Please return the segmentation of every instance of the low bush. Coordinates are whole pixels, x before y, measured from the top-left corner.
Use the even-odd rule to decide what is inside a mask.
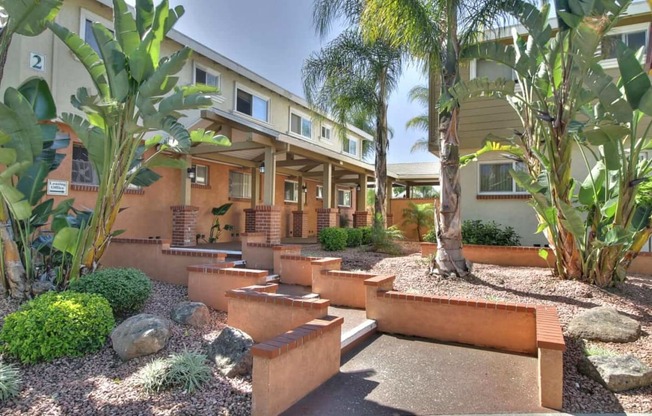
[[[424,242],[437,243],[437,236],[436,229],[433,227],[430,231],[423,236],[423,240]]]
[[[140,311],[144,304],[151,294],[152,286],[150,279],[142,271],[132,268],[105,268],[84,276],[77,280],[70,283],[69,290],[77,292],[88,293],[93,293],[101,295],[108,300],[116,316],[126,316]]]
[[[345,229],[347,233],[347,247],[358,247],[362,245],[363,235],[363,231],[359,228],[348,228],[346,229]]]
[[[184,351],[183,353],[173,354],[165,359],[157,359],[144,366],[136,375],[136,383],[142,388],[149,393],[156,393],[169,388],[178,387],[187,393],[191,393],[201,388],[202,385],[209,381],[212,376],[212,371],[210,366],[208,365],[206,356],[194,352]]]
[[[347,231],[344,229],[336,227],[331,227],[325,228],[319,233],[319,241],[323,249],[327,251],[341,251],[345,249],[347,245],[347,240],[348,238]]]
[[[488,245],[501,246],[516,246],[520,245],[520,238],[513,228],[509,226],[503,228],[498,224],[493,221],[489,222],[484,222],[480,220],[465,220],[462,226],[462,236],[464,244]]]
[[[404,236],[397,226],[392,226],[385,228],[382,223],[380,216],[378,214],[374,220],[374,224],[371,229],[371,244],[373,251],[380,252],[392,255],[397,255],[402,254],[401,248],[395,241],[404,239]]]
[[[33,363],[52,360],[64,356],[79,356],[99,350],[104,344],[115,323],[111,308],[107,300],[101,295],[70,292],[48,292],[26,303],[17,311],[6,316],[0,335],[1,346],[4,351],[24,363]]]
[[[19,394],[21,387],[21,379],[18,367],[14,365],[0,362],[0,402],[2,402],[12,398]]]
[[[371,238],[372,232],[372,228],[370,227],[362,227],[360,229],[362,233],[362,245],[367,245],[371,244],[372,240]]]

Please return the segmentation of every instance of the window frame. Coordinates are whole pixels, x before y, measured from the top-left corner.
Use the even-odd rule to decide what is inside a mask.
[[[528,195],[527,190],[519,191],[516,190],[517,185],[513,177],[510,176],[512,183],[512,191],[502,192],[498,192],[482,191],[481,186],[481,165],[511,164],[513,169],[515,169],[518,162],[514,161],[498,160],[491,160],[487,161],[479,161],[477,164],[477,195],[499,196],[500,195]]]
[[[613,29],[605,34],[605,36],[623,35],[642,31],[645,33],[646,45],[642,58],[642,63],[644,63],[646,58],[646,52],[648,47],[647,42],[649,42],[649,23],[640,23],[636,24],[612,28]],[[618,63],[616,58],[611,58],[609,59],[602,59],[599,61],[601,66],[605,69],[611,69],[618,68]]]
[[[99,186],[99,176],[94,167],[92,163],[88,154],[88,150],[80,143],[73,143],[72,146],[71,158],[71,162],[70,181],[71,185],[92,186]],[[79,149],[87,151],[87,160],[83,161],[89,164],[92,171],[91,177],[92,175],[97,179],[97,183],[91,182],[80,182],[75,180],[75,173],[74,175],[75,167],[75,163],[78,159],[75,159],[75,149]]]
[[[316,185],[316,199],[322,199],[323,201],[323,185]]]
[[[283,194],[284,202],[289,203],[298,203],[299,197],[298,199],[299,192],[298,181],[290,180],[285,178],[284,183],[284,187]],[[297,199],[293,200],[290,200],[286,199],[286,184],[289,184],[287,183],[292,183],[294,188],[295,198]]]
[[[210,168],[208,165],[199,163],[192,163],[191,167],[195,170],[195,178],[191,179],[191,183],[194,185],[205,186],[209,186],[210,172]],[[198,167],[206,168],[205,169],[205,173],[204,177],[203,182],[198,182],[199,176],[199,171]]]
[[[333,141],[333,127],[331,124],[327,123],[322,123],[321,125],[320,134],[319,138],[324,141],[331,142]],[[323,135],[324,131],[326,128],[329,132],[329,136],[331,137],[326,137]]]
[[[352,204],[352,190],[350,189],[337,189],[337,201],[338,207],[347,208],[351,208]],[[340,192],[343,195],[347,193],[349,194],[349,201],[348,205],[342,204],[340,204]],[[344,202],[344,196],[341,201]]]
[[[80,21],[79,36],[83,41],[87,43],[86,38],[86,21],[97,22],[101,23],[111,31],[115,32],[113,22],[108,19],[102,17],[82,7],[80,10]]]
[[[470,80],[478,78],[477,73],[477,59],[473,59],[470,61],[469,70],[469,78]],[[516,72],[512,69],[511,68],[512,78],[511,80],[515,83],[515,89],[514,87],[515,92],[521,92],[521,87],[519,82],[518,81]],[[489,61],[492,62],[496,62],[494,61]]]
[[[240,170],[234,169],[229,169],[228,186],[228,195],[230,199],[251,199],[253,191],[253,178],[251,173]],[[231,175],[235,173],[241,175],[248,178],[249,182],[249,195],[232,195],[232,180]]]
[[[248,118],[254,121],[271,125],[271,98],[260,93],[237,82],[235,84],[234,93],[233,112],[237,114]],[[252,95],[252,114],[250,115],[242,112],[237,109],[238,91],[240,90],[249,94]],[[253,97],[256,97],[267,102],[267,120],[262,120],[253,116]]]
[[[314,128],[314,124],[311,116],[306,113],[304,113],[291,107],[290,108],[289,112],[288,127],[288,131],[290,135],[300,138],[305,139],[312,140]],[[300,118],[300,128],[301,132],[299,133],[292,131],[292,116],[294,115]],[[303,120],[310,122],[310,134],[311,135],[307,136],[303,134]]]
[[[347,136],[342,141],[342,152],[346,155],[356,158],[359,158],[360,152],[360,142],[358,139]],[[345,145],[346,141],[352,142],[350,141],[352,141],[356,143],[356,153],[350,153],[348,149],[345,148]]]

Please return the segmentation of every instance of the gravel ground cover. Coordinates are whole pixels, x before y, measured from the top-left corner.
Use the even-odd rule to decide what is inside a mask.
[[[190,395],[174,389],[150,396],[136,386],[134,374],[145,365],[156,358],[162,358],[185,349],[204,352],[209,343],[215,339],[226,323],[226,313],[211,311],[211,323],[204,328],[198,329],[172,323],[172,335],[167,347],[158,353],[124,362],[117,356],[108,344],[98,353],[77,358],[62,358],[49,363],[21,367],[23,389],[20,395],[0,407],[0,414],[5,415],[249,415],[251,407],[251,378],[229,379],[214,371],[212,380],[200,391]],[[154,281],[152,295],[144,308],[143,312],[169,317],[170,311],[177,303],[186,299],[187,288]],[[16,309],[16,303],[1,299],[0,304],[0,318]]]
[[[155,355],[139,358],[123,363],[108,345],[97,354],[72,359],[59,359],[51,363],[22,367],[24,387],[19,397],[3,405],[1,415],[137,415],[243,415],[251,413],[251,378],[228,380],[215,371],[213,380],[201,391],[190,395],[174,390],[151,396],[140,391],[134,384],[134,374],[151,360],[188,349],[204,351],[225,325],[225,313],[211,311],[212,324],[202,330],[173,324],[173,333],[167,348]],[[475,265],[472,276],[462,279],[457,278],[443,279],[427,275],[427,261],[418,255],[419,246],[415,243],[403,243],[404,256],[392,257],[359,249],[350,249],[343,252],[325,252],[316,244],[303,246],[303,255],[343,257],[343,270],[369,270],[379,273],[396,275],[395,288],[406,292],[557,306],[564,331],[573,315],[585,309],[608,304],[641,322],[644,334],[637,342],[625,344],[592,343],[617,354],[632,354],[648,365],[652,364],[652,278],[633,275],[626,282],[613,289],[603,290],[580,283],[555,279],[548,270],[533,268],[509,268],[486,265]],[[576,366],[582,356],[583,344],[566,336],[567,349],[564,360],[564,410],[568,412],[619,412],[652,413],[652,387],[642,388],[623,393],[611,393],[599,384],[578,373]],[[174,305],[187,297],[185,288],[154,281],[154,291],[143,312],[167,316]],[[0,298],[0,319],[17,307],[16,303]]]
[[[586,309],[598,306],[610,306],[642,323],[643,336],[635,342],[623,344],[595,342],[590,343],[617,354],[632,354],[647,365],[652,366],[652,278],[638,275],[630,275],[628,280],[615,288],[604,290],[574,281],[561,281],[553,277],[549,270],[538,268],[511,268],[479,264],[474,265],[472,276],[465,278],[439,278],[428,275],[427,260],[418,255],[418,244],[404,244],[405,255],[401,257],[390,257],[375,253],[366,253],[361,250],[349,250],[345,252],[330,253],[322,251],[318,245],[305,246],[304,251],[310,255],[343,257],[342,268],[346,270],[369,270],[382,274],[396,274],[395,289],[406,292],[521,303],[555,305],[564,331],[574,315]],[[652,413],[652,386],[632,390],[622,393],[612,393],[596,382],[580,374],[577,370],[577,365],[583,354],[584,344],[565,335],[567,350],[564,357],[564,410],[568,412],[592,413],[617,412]]]

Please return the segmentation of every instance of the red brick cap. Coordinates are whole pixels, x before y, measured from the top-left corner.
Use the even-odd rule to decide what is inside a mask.
[[[265,277],[270,273],[265,270],[244,269],[229,267],[223,267],[223,265],[217,264],[208,264],[206,265],[195,265],[187,267],[187,271],[192,272],[206,273],[213,274],[245,277],[260,278]]]
[[[377,276],[376,274],[368,272],[354,272],[350,271],[332,270],[322,270],[320,274],[325,275],[332,277],[349,278],[368,279]]]
[[[382,275],[373,277],[370,278],[365,280],[364,284],[366,285],[364,286],[380,286],[387,283],[393,283],[395,279],[395,275]]]
[[[551,306],[538,306],[536,309],[536,325],[537,347],[539,348],[565,351],[566,348],[564,339],[556,308]]]
[[[262,302],[282,306],[286,306],[299,308],[327,310],[330,304],[330,300],[324,299],[310,299],[294,298],[286,295],[280,294],[256,291],[244,289],[235,289],[226,292],[226,297],[256,302]]]

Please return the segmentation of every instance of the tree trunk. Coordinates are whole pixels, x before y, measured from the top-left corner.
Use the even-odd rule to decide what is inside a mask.
[[[376,191],[374,205],[375,212],[376,216],[380,215],[383,227],[387,226],[387,152],[388,148],[387,115],[386,82],[386,73],[380,75],[379,84],[379,105],[376,123],[375,160],[375,187]]]
[[[29,287],[24,266],[21,260],[18,248],[12,237],[11,229],[11,225],[9,221],[0,221],[0,247],[2,260],[0,263],[3,267],[3,278],[2,285],[5,291],[9,293],[11,297],[20,300],[26,299],[29,295]]]

